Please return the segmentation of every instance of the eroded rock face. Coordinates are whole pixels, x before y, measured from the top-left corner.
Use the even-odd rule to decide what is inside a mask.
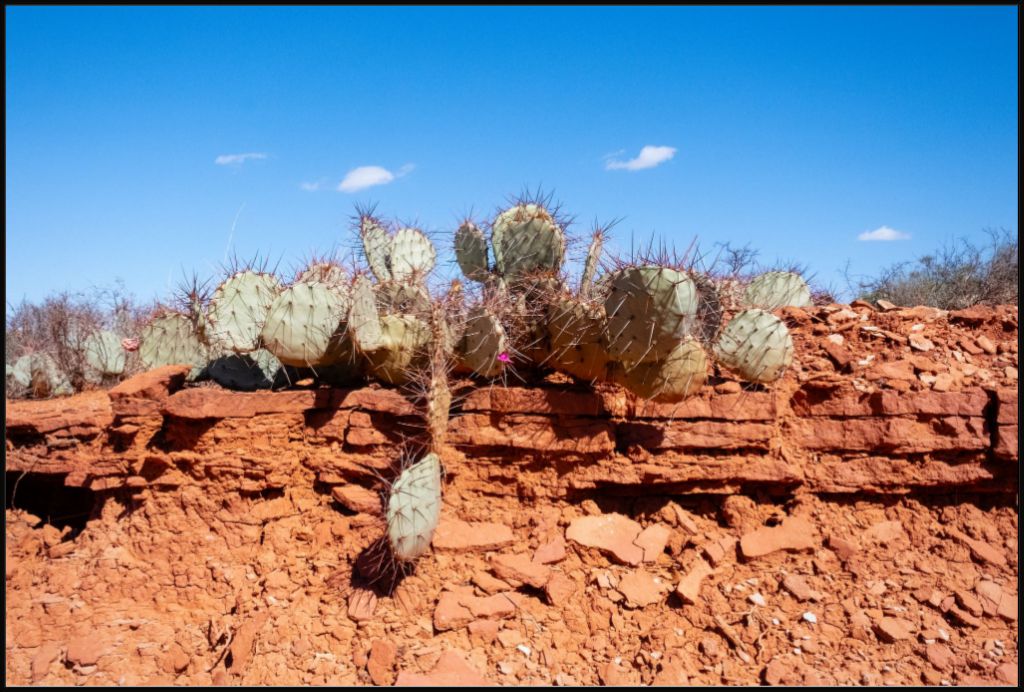
[[[1016,666],[1017,518],[1011,498],[1017,493],[1017,311],[1009,308],[943,312],[838,307],[779,311],[793,326],[797,365],[769,390],[745,391],[734,381],[717,382],[680,405],[645,404],[614,389],[557,386],[473,388],[453,419],[445,458],[445,508],[434,548],[390,595],[358,580],[356,564],[382,535],[378,474],[387,476],[401,441],[423,428],[415,406],[398,391],[381,388],[242,393],[186,385],[180,367],[151,371],[112,390],[47,401],[7,402],[7,471],[49,474],[95,493],[96,509],[81,532],[55,529],[52,517],[7,511],[8,679],[19,684],[369,684],[414,683],[585,684],[679,680],[697,684],[889,684],[1005,682]],[[722,506],[723,495],[752,490],[749,501]],[[911,333],[933,344],[925,353],[910,346]],[[764,494],[796,498],[785,506],[767,501]],[[908,497],[871,500],[871,492]],[[904,662],[885,672],[880,660]],[[753,607],[758,618],[736,620]]]

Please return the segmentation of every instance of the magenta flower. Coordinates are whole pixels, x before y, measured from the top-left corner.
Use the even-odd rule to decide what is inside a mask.
[[[498,360],[503,363],[506,363],[510,361],[510,358],[508,353],[507,352],[503,352],[498,355]]]

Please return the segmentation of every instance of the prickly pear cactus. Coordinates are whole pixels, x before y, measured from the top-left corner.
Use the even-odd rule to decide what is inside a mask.
[[[745,291],[744,300],[745,306],[772,310],[785,306],[806,307],[813,305],[809,287],[802,277],[795,273],[777,271],[763,274],[752,281]]]
[[[604,304],[608,322],[607,336],[610,356],[628,366],[643,362],[657,361],[667,357],[681,340],[693,331],[696,324],[699,303],[696,286],[690,277],[675,269],[653,265],[621,268],[608,276],[605,285],[607,291]]]
[[[566,242],[563,230],[553,216],[542,206],[530,203],[517,205],[499,214],[492,226],[492,244],[498,272],[505,277],[514,280],[525,274],[537,271],[558,271],[564,258]]]
[[[238,353],[247,353],[257,348],[260,335],[270,307],[280,292],[280,282],[273,275],[246,270],[235,274],[222,283],[216,290],[210,302],[206,334],[209,343],[216,348],[223,348]]]
[[[474,223],[466,221],[456,230],[454,245],[456,258],[460,268],[465,276],[473,281],[482,282],[490,275],[488,260],[488,248],[486,239],[483,233]]]
[[[790,364],[793,356],[793,341],[788,329],[783,321],[766,311],[759,309],[749,309],[739,313],[725,325],[714,348],[714,356],[720,364],[747,381],[755,383],[769,383],[779,379]]]
[[[347,342],[344,338],[344,319],[348,312],[350,298],[343,293],[324,284],[297,283],[286,289],[275,299],[269,310],[261,335],[265,348],[275,355],[283,364],[301,367],[328,365],[350,356]]]
[[[427,315],[431,309],[431,298],[424,284],[416,282],[401,282],[393,280],[376,284],[375,289],[378,309],[384,313]]]
[[[639,397],[665,403],[677,403],[697,392],[705,383],[707,376],[707,359],[704,351],[696,340],[691,337],[686,337],[663,360],[641,363],[627,369],[616,363],[612,370],[612,380],[630,390]]]
[[[252,391],[271,388],[277,379],[282,366],[279,360],[264,348],[248,354],[226,354],[212,360],[206,368],[210,378],[225,388],[240,391]]]
[[[549,338],[550,352],[545,364],[584,380],[592,381],[604,378],[610,361],[605,335],[607,329],[603,305],[565,296],[551,302],[548,312],[547,326]]]
[[[371,270],[379,282],[387,281],[392,278],[389,266],[389,254],[391,249],[392,239],[387,230],[380,221],[369,215],[364,214],[360,219],[360,234],[365,258]]]
[[[353,283],[351,295],[351,305],[349,309],[347,329],[350,340],[359,351],[366,352],[375,350],[381,347],[383,343],[383,328],[377,308],[377,302],[373,286],[366,276],[358,276]]]
[[[322,283],[339,290],[346,291],[349,284],[349,277],[343,268],[334,262],[326,261],[312,263],[297,275],[294,283]]]
[[[441,470],[439,457],[434,453],[429,453],[421,460],[403,471],[391,487],[387,505],[388,537],[392,553],[396,559],[402,562],[413,561],[428,550],[439,519],[441,507]]]
[[[140,336],[139,356],[146,368],[153,368],[175,364],[191,364],[193,367],[187,378],[193,380],[203,372],[208,359],[208,350],[197,335],[193,321],[188,315],[172,312],[166,312],[154,319],[142,329]]]
[[[414,316],[406,315],[385,315],[380,320],[382,331],[380,344],[377,348],[363,351],[368,361],[373,375],[390,384],[399,385],[407,383],[426,362],[431,334],[429,325]]]
[[[584,264],[584,270],[581,278],[580,291],[581,297],[589,297],[593,291],[594,283],[594,279],[602,250],[604,239],[604,231],[599,229],[594,232]]]
[[[460,343],[459,356],[463,365],[481,377],[495,377],[500,375],[508,358],[508,340],[505,330],[498,318],[482,307],[471,309],[465,325],[463,337]]]
[[[110,376],[119,375],[124,372],[126,361],[126,354],[121,344],[121,338],[111,331],[96,331],[87,337],[84,344],[84,351],[86,364],[99,375],[106,375]]]
[[[397,232],[392,240],[388,258],[391,277],[395,282],[405,282],[415,278],[420,281],[433,269],[436,259],[436,250],[428,237],[420,230],[413,228],[403,228]]]

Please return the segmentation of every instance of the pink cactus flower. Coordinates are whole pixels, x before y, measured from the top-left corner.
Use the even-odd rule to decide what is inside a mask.
[[[510,357],[508,353],[507,352],[503,352],[498,355],[498,360],[503,363],[507,363],[510,361]]]
[[[121,344],[123,349],[128,352],[133,352],[138,350],[140,344],[139,339],[135,338],[126,338],[121,340]]]

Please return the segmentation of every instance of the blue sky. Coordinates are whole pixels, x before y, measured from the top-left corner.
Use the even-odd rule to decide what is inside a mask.
[[[854,274],[869,274],[894,261],[915,258],[960,235],[980,242],[986,226],[1018,231],[1017,7],[677,8],[7,8],[6,13],[6,286],[8,303],[120,280],[141,300],[161,297],[188,271],[213,276],[228,247],[242,257],[260,253],[290,269],[312,252],[352,247],[349,219],[356,203],[377,202],[380,213],[434,232],[445,253],[459,218],[471,209],[487,219],[510,194],[543,185],[578,219],[571,229],[583,235],[594,220],[622,219],[612,236],[619,249],[655,237],[684,250],[695,237],[704,248],[725,241],[758,248],[764,261],[797,260],[812,268],[821,282],[839,287],[847,259]],[[866,232],[895,240],[858,240]]]

